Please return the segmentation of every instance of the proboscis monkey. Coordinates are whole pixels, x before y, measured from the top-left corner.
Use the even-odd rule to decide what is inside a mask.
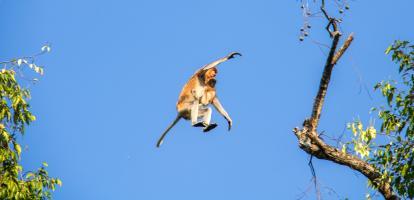
[[[170,126],[166,129],[157,142],[157,147],[160,147],[164,138],[171,128],[182,118],[186,120],[190,120],[193,127],[203,127],[203,131],[207,132],[215,128],[218,125],[214,123],[210,123],[211,119],[212,109],[207,105],[212,104],[217,110],[228,122],[228,130],[230,130],[232,125],[232,120],[221,104],[216,94],[215,86],[216,82],[217,66],[221,63],[233,58],[237,55],[241,57],[241,53],[233,52],[226,56],[204,66],[196,72],[184,86],[180,94],[176,105],[177,111],[177,116]],[[197,120],[202,117],[202,122]]]

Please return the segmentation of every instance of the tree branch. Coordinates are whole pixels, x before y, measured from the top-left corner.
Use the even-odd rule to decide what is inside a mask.
[[[353,40],[353,34],[351,33],[345,41],[341,48],[337,52],[337,48],[341,35],[341,33],[338,28],[338,24],[340,21],[335,18],[330,16],[326,10],[325,5],[325,0],[321,0],[321,5],[320,9],[327,21],[326,29],[332,39],[332,42],[329,54],[327,58],[317,94],[313,105],[311,118],[304,121],[302,129],[296,128],[293,130],[298,139],[300,148],[312,156],[314,156],[320,159],[329,160],[338,164],[347,166],[361,173],[366,176],[384,197],[386,200],[399,200],[398,196],[394,194],[389,179],[383,178],[381,173],[376,168],[365,161],[360,159],[352,154],[340,151],[336,148],[325,143],[319,136],[317,129],[321,115],[323,105],[329,84],[333,68],[351,44]]]
[[[327,91],[333,68],[338,61],[349,47],[353,40],[353,35],[351,33],[340,49],[336,51],[341,34],[339,31],[336,30],[332,33],[333,37],[332,43],[328,57],[326,61],[318,92],[313,105],[312,114],[311,118],[304,121],[303,125],[303,129],[296,128],[293,130],[299,141],[299,147],[309,154],[314,156],[320,159],[329,160],[338,164],[347,166],[361,173],[368,178],[387,200],[398,200],[399,198],[393,192],[390,182],[385,179],[382,179],[382,174],[370,164],[348,153],[344,153],[338,150],[338,149],[327,144],[320,138],[317,132],[317,127],[319,122],[324,101]]]
[[[369,179],[375,187],[377,187],[381,194],[388,200],[398,200],[399,198],[393,193],[392,188],[389,182],[381,179],[381,173],[370,164],[348,153],[344,153],[337,149],[327,144],[319,137],[317,133],[311,131],[306,127],[310,125],[305,125],[303,129],[301,130],[297,128],[293,129],[294,134],[298,137],[299,141],[299,147],[308,153],[320,159],[329,160],[338,164],[342,165],[347,166],[361,173]]]
[[[325,65],[319,88],[314,104],[312,111],[312,115],[310,120],[312,131],[313,133],[316,129],[319,121],[323,103],[325,98],[330,79],[333,67],[334,67],[333,60],[335,53],[340,37],[341,36],[339,32],[335,32],[333,35],[333,39],[329,54]]]
[[[337,62],[342,56],[348,48],[352,42],[353,40],[353,33],[351,33],[346,40],[343,45],[338,51],[335,55],[332,60],[332,64],[335,65]]]

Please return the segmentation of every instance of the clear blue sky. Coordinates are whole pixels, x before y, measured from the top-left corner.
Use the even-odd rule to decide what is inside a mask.
[[[322,25],[315,18],[310,38],[301,44],[298,40],[299,30],[303,22],[299,2],[294,0],[282,1],[267,0],[249,1],[225,0],[196,1],[188,0],[165,1],[155,0],[85,1],[31,0],[0,0],[0,13],[1,34],[0,60],[36,53],[45,42],[52,43],[52,52],[40,58],[38,63],[46,66],[45,75],[38,84],[32,87],[32,110],[38,119],[28,130],[21,142],[29,147],[22,153],[25,170],[35,169],[44,161],[48,162],[50,175],[62,178],[63,186],[54,193],[55,199],[69,200],[74,199],[143,199],[147,200],[166,199],[231,199],[248,200],[295,199],[308,188],[311,176],[308,165],[308,155],[298,148],[296,139],[291,131],[293,127],[301,125],[304,118],[309,116],[313,99],[316,93],[325,59],[323,53],[312,40],[327,43],[326,32],[316,31]],[[346,33],[355,32],[354,43],[335,69],[321,120],[320,129],[331,135],[342,134],[346,123],[358,117],[367,122],[370,107],[383,103],[370,88],[381,79],[396,78],[396,68],[384,54],[385,48],[395,39],[414,40],[413,13],[414,2],[410,0],[392,1],[351,1],[351,10],[346,13],[341,29]],[[157,138],[176,115],[175,104],[182,86],[197,68],[232,51],[240,51],[244,56],[219,66],[218,93],[224,106],[233,118],[234,128],[227,133],[225,120],[214,111],[213,118],[220,126],[206,135],[183,120],[172,130],[161,149],[154,148]],[[326,161],[315,160],[314,164],[326,199],[336,199],[335,195],[330,196],[326,187],[334,189],[340,198],[362,199],[367,191],[365,177],[349,169]],[[364,89],[365,85],[369,88],[373,101]],[[314,192],[310,192],[308,199],[313,199]]]

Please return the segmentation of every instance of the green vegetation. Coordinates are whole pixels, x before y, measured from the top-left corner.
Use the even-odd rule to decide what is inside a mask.
[[[61,180],[49,177],[46,168],[48,163],[43,163],[41,167],[35,171],[29,171],[23,172],[23,169],[19,162],[21,158],[22,148],[17,140],[19,134],[22,135],[25,133],[25,126],[28,125],[36,119],[34,115],[29,111],[30,106],[27,102],[30,97],[30,93],[28,89],[21,88],[20,81],[16,76],[17,72],[21,72],[23,68],[29,68],[38,74],[43,75],[43,68],[35,64],[34,60],[37,56],[50,51],[50,46],[44,46],[41,53],[30,57],[25,57],[4,62],[1,62],[3,68],[0,71],[0,199],[12,200],[13,199],[51,199],[51,193],[55,188],[56,185],[62,185]],[[35,81],[38,79],[33,79],[30,81]]]
[[[410,199],[414,198],[414,45],[410,45],[409,41],[397,41],[386,50],[386,54],[392,54],[392,60],[399,64],[399,72],[402,78],[400,82],[387,80],[377,84],[375,87],[385,97],[387,102],[385,107],[375,108],[372,110],[378,112],[378,117],[381,122],[378,132],[372,123],[364,129],[362,123],[358,121],[349,124],[348,127],[354,134],[353,140],[343,145],[343,152],[348,151],[357,155],[371,164],[382,174],[379,181],[389,182],[396,192],[401,197]],[[353,146],[353,150],[348,149]],[[368,184],[373,187],[373,184]]]

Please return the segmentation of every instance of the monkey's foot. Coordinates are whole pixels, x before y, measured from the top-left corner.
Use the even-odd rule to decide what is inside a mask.
[[[196,127],[204,127],[205,128],[209,126],[209,125],[204,122],[199,122],[191,126]]]
[[[217,124],[216,123],[212,123],[210,124],[202,130],[204,131],[202,132],[207,132],[217,127]]]

